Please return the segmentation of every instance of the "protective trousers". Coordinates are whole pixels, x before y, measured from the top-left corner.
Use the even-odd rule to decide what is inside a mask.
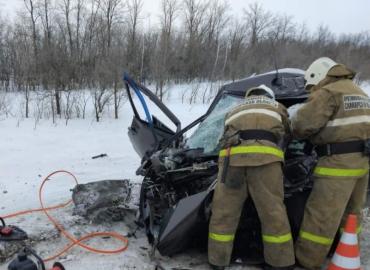
[[[229,265],[233,246],[234,236],[238,226],[239,220],[244,203],[248,195],[250,195],[256,207],[261,222],[265,261],[270,265],[280,267],[293,265],[295,261],[292,237],[285,206],[283,202],[284,195],[283,186],[283,178],[280,161],[265,165],[253,167],[229,167],[226,177],[225,182],[221,183],[222,170],[220,170],[212,206],[212,216],[210,220],[208,250],[209,262],[214,265],[223,266]]]
[[[358,177],[335,177],[315,176],[313,189],[306,205],[302,224],[299,237],[296,243],[296,256],[301,265],[308,269],[321,269],[321,266],[324,262],[332,244],[337,231],[339,227],[343,228],[349,213],[356,214],[360,225],[362,219],[361,212],[366,201],[367,188],[368,184],[368,174]],[[359,224],[358,233],[360,233],[361,227]]]

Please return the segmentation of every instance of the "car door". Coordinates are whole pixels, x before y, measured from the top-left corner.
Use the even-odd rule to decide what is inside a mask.
[[[181,124],[179,120],[157,96],[146,87],[136,82],[126,74],[124,76],[124,81],[131,106],[134,114],[131,126],[128,129],[128,135],[135,150],[141,158],[148,157],[155,151],[160,149],[169,139],[175,135],[175,133],[181,130]],[[145,98],[149,98],[154,104],[175,126],[176,130],[171,129],[150,112],[154,108],[149,108]],[[135,99],[141,108],[138,108],[134,101]],[[142,113],[140,114],[138,109],[141,109]]]

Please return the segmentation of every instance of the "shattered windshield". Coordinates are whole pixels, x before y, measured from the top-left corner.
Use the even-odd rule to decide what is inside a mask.
[[[210,114],[206,117],[204,121],[200,123],[198,127],[194,132],[189,138],[185,144],[190,148],[204,148],[204,154],[217,154],[218,150],[217,148],[218,142],[222,135],[224,130],[224,120],[226,113],[236,106],[244,102],[244,98],[225,94],[220,99]]]

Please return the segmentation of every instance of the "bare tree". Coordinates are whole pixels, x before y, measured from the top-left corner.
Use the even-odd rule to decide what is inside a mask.
[[[101,10],[102,10],[106,25],[106,31],[105,29],[106,36],[106,40],[105,45],[106,51],[109,55],[109,51],[111,47],[112,39],[112,33],[113,25],[117,19],[117,18],[118,13],[123,10],[121,10],[122,6],[122,1],[120,0],[101,0],[100,5]]]
[[[242,58],[241,60],[241,55],[243,51],[244,46],[243,42],[246,40],[245,28],[240,22],[236,21],[234,21],[228,38],[230,42],[229,49],[229,65],[228,63],[229,77],[234,81],[238,76],[239,78],[240,74],[241,67],[240,65],[243,60]]]
[[[212,56],[214,59],[213,65],[209,76],[210,80],[214,80],[216,75],[216,69],[218,68],[218,64],[220,56],[220,51],[222,44],[221,37],[224,33],[225,27],[230,19],[227,13],[228,7],[226,2],[220,2],[217,0],[213,2],[213,3],[210,9],[209,8],[209,13],[207,25],[208,25],[207,30],[208,41],[207,42],[208,52],[215,51],[215,55]],[[206,57],[209,59],[209,56]],[[216,45],[216,51],[215,47]]]
[[[27,10],[29,13],[31,22],[32,30],[32,36],[34,55],[35,59],[37,59],[38,55],[37,33],[36,25],[37,17],[35,9],[35,0],[24,0],[25,6]]]
[[[169,60],[171,53],[171,40],[173,28],[173,24],[175,19],[175,15],[178,9],[177,0],[162,0],[161,5],[161,13],[160,15],[161,31],[158,52],[159,59],[157,60],[156,77],[156,87],[159,91],[158,95],[162,101],[163,98],[163,89],[165,81],[169,79]]]
[[[71,91],[66,91],[64,96],[65,100],[65,106],[64,110],[65,124],[68,125],[68,121],[71,119],[72,115],[72,107],[73,109],[75,99],[73,97],[73,92]]]
[[[74,107],[73,105],[76,116],[78,118],[82,117],[82,119],[85,119],[86,113],[87,104],[91,97],[92,96],[88,94],[87,91],[78,91],[74,96],[74,103],[73,101]]]
[[[203,35],[203,25],[207,10],[208,6],[208,2],[197,0],[184,0],[184,8],[183,6],[184,13],[185,27],[187,36],[184,61],[185,66],[184,70],[186,75],[184,76],[190,78],[196,77],[196,74],[200,74],[201,60],[201,46]]]
[[[64,14],[66,23],[67,33],[68,33],[69,47],[70,57],[73,57],[74,55],[74,43],[72,29],[70,18],[71,18],[72,5],[71,0],[62,0],[62,7]]]
[[[18,90],[22,93],[22,115],[32,117],[35,92],[41,92],[47,97],[36,106],[47,106],[42,115],[49,114],[55,122],[55,116],[68,118],[85,116],[88,101],[96,105],[96,118],[100,121],[101,112],[109,111],[109,105],[114,106],[114,117],[119,118],[119,107],[125,99],[121,77],[124,71],[128,71],[133,77],[155,85],[157,94],[162,100],[166,94],[166,84],[194,81],[198,83],[205,80],[213,82],[202,94],[199,87],[194,87],[183,94],[183,99],[191,103],[200,101],[207,102],[213,95],[218,81],[239,79],[254,74],[285,66],[304,68],[317,57],[326,55],[346,64],[355,69],[363,80],[370,78],[370,31],[351,34],[334,34],[325,24],[311,32],[305,24],[298,24],[294,18],[285,14],[280,14],[264,9],[260,2],[253,3],[245,9],[243,18],[229,17],[227,3],[222,0],[161,0],[160,25],[144,27],[150,20],[142,15],[143,0],[24,0],[24,10],[11,21],[0,20],[0,91]],[[77,90],[83,90],[80,95],[74,94]]]
[[[80,41],[81,29],[82,13],[82,9],[85,4],[85,0],[77,0],[76,7],[75,5],[76,13],[76,51],[79,52],[78,57],[79,57],[78,61],[80,65],[80,63],[82,56],[80,52]]]
[[[91,93],[93,100],[95,115],[96,121],[99,122],[102,114],[106,106],[106,104],[107,106],[111,99],[111,94],[108,92],[104,90],[93,90]]]
[[[128,70],[137,76],[139,73],[139,69],[137,64],[138,54],[138,43],[137,45],[138,28],[140,21],[140,15],[142,11],[143,5],[143,0],[128,0],[127,3],[128,10],[127,23],[128,26],[127,33],[128,38],[127,43],[126,61],[127,61]]]
[[[253,2],[255,3],[250,4],[248,9],[244,9],[244,14],[246,19],[246,23],[250,33],[250,44],[252,47],[256,46],[259,41],[265,37],[268,32],[270,28],[274,23],[275,19],[274,15],[268,11],[265,11],[262,6],[262,5],[257,2]]]

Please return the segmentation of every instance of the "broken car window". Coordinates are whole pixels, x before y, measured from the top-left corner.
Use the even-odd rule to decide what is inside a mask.
[[[194,132],[189,138],[186,144],[189,148],[204,148],[204,154],[217,155],[218,149],[217,148],[219,140],[223,134],[224,128],[224,120],[227,112],[228,112],[234,107],[244,102],[244,98],[239,96],[233,96],[228,94],[224,94],[221,98],[216,105],[212,111],[203,122],[200,123],[198,127]]]

